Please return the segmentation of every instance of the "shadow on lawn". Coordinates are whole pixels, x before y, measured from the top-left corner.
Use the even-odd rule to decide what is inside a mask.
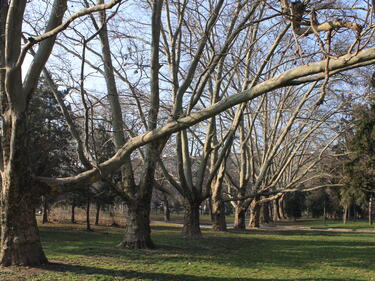
[[[298,269],[305,268],[310,270],[314,268],[319,268],[322,262],[334,266],[341,266],[354,269],[373,268],[370,261],[374,255],[369,252],[366,253],[365,247],[369,249],[374,245],[370,242],[350,241],[292,240],[251,238],[249,239],[218,237],[210,237],[210,239],[204,239],[197,241],[186,240],[168,241],[156,241],[158,246],[155,250],[131,250],[106,246],[98,248],[79,245],[77,248],[61,249],[57,252],[73,255],[97,256],[99,251],[101,256],[106,257],[118,258],[119,260],[128,259],[137,262],[142,263],[147,255],[147,261],[152,264],[156,264],[160,262],[177,262],[186,261],[200,263],[213,262],[217,264],[229,264],[243,268],[250,268],[256,264],[261,264],[264,266],[275,266],[283,268]],[[211,279],[214,280],[226,280],[224,279]]]
[[[41,269],[49,271],[58,272],[67,272],[72,273],[89,275],[93,275],[93,279],[94,277],[100,278],[101,281],[103,277],[108,278],[104,280],[112,280],[109,278],[116,278],[116,280],[126,280],[132,278],[136,278],[140,280],[147,279],[153,280],[184,281],[201,281],[203,277],[201,276],[196,276],[185,274],[176,274],[160,273],[142,272],[129,270],[113,269],[106,269],[98,267],[93,267],[77,265],[66,264],[60,263],[49,263],[51,264],[41,267]],[[246,281],[256,281],[254,280],[270,281],[274,280],[281,281],[290,281],[295,280],[306,281],[312,279],[297,279],[293,278],[287,279],[263,279],[247,277],[230,278],[224,277],[204,277],[204,281],[237,281],[241,280]],[[343,279],[333,279],[319,278],[312,280],[319,281],[338,281]],[[360,279],[350,279],[353,281],[364,281],[366,280]],[[96,275],[102,275],[100,276],[94,276]]]
[[[153,237],[158,247],[154,250],[131,250],[113,247],[122,237],[122,233],[118,232],[114,233],[101,231],[86,234],[84,239],[79,239],[76,232],[65,231],[61,232],[57,230],[50,232],[45,237],[47,241],[46,246],[52,253],[93,257],[110,257],[119,261],[130,260],[138,264],[142,264],[146,258],[148,263],[157,265],[162,262],[182,262],[186,261],[201,263],[229,264],[243,268],[260,268],[267,266],[311,271],[318,268],[323,264],[335,267],[345,267],[351,269],[360,269],[375,270],[375,266],[369,261],[374,260],[375,256],[373,250],[374,240],[352,239],[357,233],[343,234],[321,232],[299,231],[287,231],[276,232],[254,231],[240,232],[235,236],[225,233],[205,232],[202,240],[185,240],[180,235],[180,230],[173,227],[163,226],[154,228]],[[51,270],[62,268],[67,271],[82,271],[87,274],[103,274],[107,276],[122,276],[130,278],[134,278],[141,275],[152,280],[201,280],[195,276],[189,275],[175,275],[168,273],[146,273],[142,272],[69,265],[64,264],[51,266]],[[209,277],[204,280],[220,281],[229,280],[260,280],[250,278],[234,279]],[[343,236],[341,240],[333,240],[330,236]],[[297,280],[294,278],[277,280]],[[335,280],[333,279],[312,279],[316,280]]]

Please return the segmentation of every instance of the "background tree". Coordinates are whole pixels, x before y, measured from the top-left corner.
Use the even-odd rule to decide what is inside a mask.
[[[301,192],[297,191],[298,192],[288,193],[286,194],[285,205],[285,209],[287,216],[294,219],[295,220],[298,218],[302,217],[305,205],[304,203],[305,199],[305,194]]]
[[[71,142],[69,131],[65,123],[64,117],[54,99],[53,95],[42,80],[31,99],[29,107],[30,113],[28,116],[28,133],[29,147],[32,147],[29,153],[29,162],[34,164],[31,166],[32,174],[48,176],[62,176],[69,175],[68,167],[73,168],[74,164]],[[48,216],[50,205],[55,201],[52,197],[41,196],[42,223],[48,222]],[[58,92],[63,96],[65,92]],[[48,107],[44,106],[48,103]]]
[[[354,123],[355,125],[353,135],[349,140],[348,147],[350,153],[349,156],[349,160],[345,166],[344,171],[346,186],[345,190],[343,192],[343,197],[352,197],[357,203],[368,206],[368,211],[369,223],[372,224],[372,202],[375,189],[375,106],[373,102],[368,105],[358,106],[355,111],[354,116]]]

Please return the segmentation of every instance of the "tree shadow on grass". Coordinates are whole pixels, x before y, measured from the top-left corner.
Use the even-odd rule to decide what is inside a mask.
[[[211,239],[196,241],[186,241],[182,240],[176,241],[159,241],[157,249],[153,250],[131,250],[120,248],[106,247],[102,247],[98,243],[99,249],[96,247],[84,247],[80,246],[73,249],[61,249],[58,252],[70,255],[81,255],[94,257],[97,256],[113,258],[121,260],[131,260],[142,265],[145,259],[151,264],[157,264],[161,262],[172,263],[183,261],[197,263],[203,263],[212,262],[218,264],[229,264],[243,268],[250,268],[255,264],[261,264],[265,266],[276,266],[282,268],[314,270],[315,267],[319,268],[322,262],[332,265],[356,269],[372,268],[370,261],[373,256],[371,252],[366,252],[365,248],[370,249],[373,243],[369,242],[331,241],[318,240],[274,239],[270,240],[258,238],[247,239],[223,237],[211,237]]]
[[[124,280],[133,279],[142,280],[147,279],[152,280],[181,281],[202,281],[200,280],[211,281],[251,281],[259,280],[268,281],[274,280],[281,281],[289,281],[296,280],[305,281],[309,280],[322,281],[338,281],[343,279],[328,279],[324,278],[310,279],[303,278],[303,279],[290,278],[286,279],[263,279],[247,277],[243,276],[236,278],[201,276],[195,276],[187,274],[179,274],[144,272],[131,270],[113,269],[107,269],[103,268],[69,264],[59,263],[50,263],[50,264],[40,267],[40,269],[53,272],[70,273],[82,275],[91,275],[90,280],[93,280],[107,278],[104,280],[111,280],[112,278],[116,280]],[[363,279],[350,279],[353,281],[367,281]]]
[[[84,256],[98,258],[110,258],[119,262],[125,261],[131,261],[138,265],[146,262],[155,265],[166,262],[180,262],[228,264],[242,268],[253,268],[255,264],[258,269],[267,266],[312,271],[320,267],[322,263],[330,266],[345,267],[351,269],[362,269],[371,270],[375,268],[370,262],[375,256],[372,252],[374,240],[370,239],[356,239],[357,233],[346,234],[306,231],[283,231],[277,232],[255,231],[246,231],[234,236],[227,233],[205,232],[202,240],[187,240],[180,237],[179,228],[165,226],[154,228],[154,240],[158,247],[154,250],[131,250],[113,247],[119,240],[121,236],[120,232],[110,233],[104,232],[88,233],[83,240],[76,232],[67,231],[61,233],[57,231],[48,233],[46,247],[52,253],[57,255],[78,256]],[[106,272],[131,275],[142,274],[156,274],[150,280],[203,280],[187,274],[181,277],[172,273],[146,273],[123,271],[116,269],[99,269],[104,273],[99,273],[107,276]],[[208,277],[204,280],[230,280],[232,279]],[[94,270],[96,267],[87,267],[81,266],[81,269]],[[343,236],[341,240],[332,239],[332,236]],[[331,279],[312,279],[316,280],[333,280]],[[292,278],[288,280],[304,280]],[[260,280],[258,279],[241,279],[245,280]]]

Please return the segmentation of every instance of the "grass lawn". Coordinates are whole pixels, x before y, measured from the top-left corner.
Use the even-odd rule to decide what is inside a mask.
[[[196,241],[181,239],[180,228],[161,224],[153,225],[153,238],[158,247],[154,250],[131,250],[114,247],[121,240],[122,228],[98,227],[91,233],[84,231],[83,225],[51,224],[40,227],[44,248],[48,257],[53,264],[38,268],[29,268],[13,267],[0,269],[0,280],[151,280],[202,280],[215,281],[240,280],[375,280],[375,234],[359,233],[336,233],[311,231],[254,231],[217,233],[205,230],[203,239]]]
[[[325,224],[324,224],[322,220],[302,220],[300,223],[306,226],[308,226],[312,228],[320,228],[325,229],[329,228],[334,229],[341,229],[362,230],[375,230],[375,225],[369,225],[368,221],[366,220],[348,221],[347,224],[343,224],[342,220],[327,220]]]

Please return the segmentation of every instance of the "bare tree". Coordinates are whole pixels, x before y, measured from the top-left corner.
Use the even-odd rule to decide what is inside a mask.
[[[271,77],[262,77],[252,85],[236,91],[212,104],[201,102],[205,95],[209,79],[220,61],[229,51],[242,28],[236,29],[244,21],[243,27],[247,27],[247,14],[251,15],[252,4],[247,6],[248,1],[236,1],[244,15],[235,25],[233,31],[211,58],[210,63],[204,63],[202,54],[215,42],[210,40],[214,27],[224,23],[219,21],[223,14],[233,12],[233,5],[227,5],[222,0],[205,2],[210,9],[199,4],[200,1],[185,1],[176,1],[175,16],[168,15],[170,2],[159,0],[151,2],[151,41],[148,54],[150,64],[144,67],[149,69],[151,87],[146,125],[141,133],[128,136],[117,142],[117,152],[110,158],[101,163],[92,162],[92,167],[83,172],[73,176],[64,178],[51,178],[32,176],[28,168],[27,156],[26,119],[29,99],[48,60],[58,34],[63,32],[69,38],[68,26],[75,20],[88,14],[110,8],[121,2],[115,0],[83,9],[62,21],[67,7],[67,0],[54,0],[52,6],[47,7],[50,17],[46,26],[46,31],[36,36],[26,36],[26,43],[22,43],[22,27],[25,17],[25,8],[34,6],[34,2],[14,0],[1,2],[0,27],[1,53],[0,86],[2,105],[1,177],[2,181],[1,204],[1,264],[6,266],[14,264],[29,265],[46,263],[47,261],[42,249],[36,224],[33,205],[34,198],[47,193],[63,193],[81,188],[103,179],[115,171],[121,170],[123,175],[121,183],[128,183],[122,187],[131,191],[122,194],[131,194],[136,197],[130,200],[135,210],[142,209],[133,218],[140,221],[132,224],[135,228],[139,227],[143,239],[125,239],[124,245],[149,245],[148,204],[154,180],[155,164],[168,138],[174,133],[179,132],[181,144],[185,141],[183,130],[239,104],[249,101],[280,88],[304,84],[315,81],[323,81],[322,94],[329,78],[336,73],[375,63],[375,51],[371,44],[373,25],[357,32],[357,25],[351,25],[341,22],[329,29],[313,26],[308,30],[320,42],[314,30],[332,32],[338,29],[356,29],[356,34],[352,40],[356,44],[334,57],[330,55],[330,44],[338,35],[328,37],[327,43],[314,49],[311,53],[320,53],[321,57],[311,55],[307,64],[302,63],[297,66],[284,62],[283,67]],[[170,81],[172,97],[168,105],[170,118],[158,124],[160,100],[164,96],[160,94],[161,81]],[[144,162],[140,184],[134,184],[133,173],[130,169],[129,159],[139,147],[144,147]],[[28,52],[38,43],[38,47],[24,79],[22,79],[22,65]],[[162,65],[161,54],[171,68],[171,79],[167,79]],[[281,19],[280,13],[264,15],[263,21]],[[192,34],[188,26],[194,24],[201,27],[201,33]],[[166,25],[161,23],[163,1],[165,4]],[[121,118],[119,114],[112,118],[112,126]],[[277,25],[273,34],[280,34]],[[296,45],[301,45],[302,38],[298,38]],[[176,50],[185,50],[182,56]],[[103,48],[104,63],[110,62],[104,56]],[[189,10],[189,19],[184,13]],[[197,42],[192,49],[192,42]],[[365,14],[362,23],[366,22]],[[119,132],[125,128],[117,128]]]
[[[27,265],[47,263],[47,261],[41,246],[35,218],[34,205],[34,199],[40,195],[41,191],[29,171],[27,152],[28,148],[26,135],[27,125],[27,108],[30,97],[36,87],[41,72],[48,59],[54,45],[57,34],[65,29],[75,19],[95,11],[113,7],[119,1],[114,1],[79,11],[63,22],[63,17],[67,7],[65,0],[56,0],[53,4],[45,33],[35,37],[30,37],[27,43],[22,48],[22,25],[27,1],[1,1],[1,76],[2,122],[2,145],[1,174],[2,179],[1,210],[2,215],[1,228],[1,252],[0,263],[5,266],[14,264]],[[22,65],[27,51],[36,43],[40,43],[37,51],[25,77],[22,82]]]

